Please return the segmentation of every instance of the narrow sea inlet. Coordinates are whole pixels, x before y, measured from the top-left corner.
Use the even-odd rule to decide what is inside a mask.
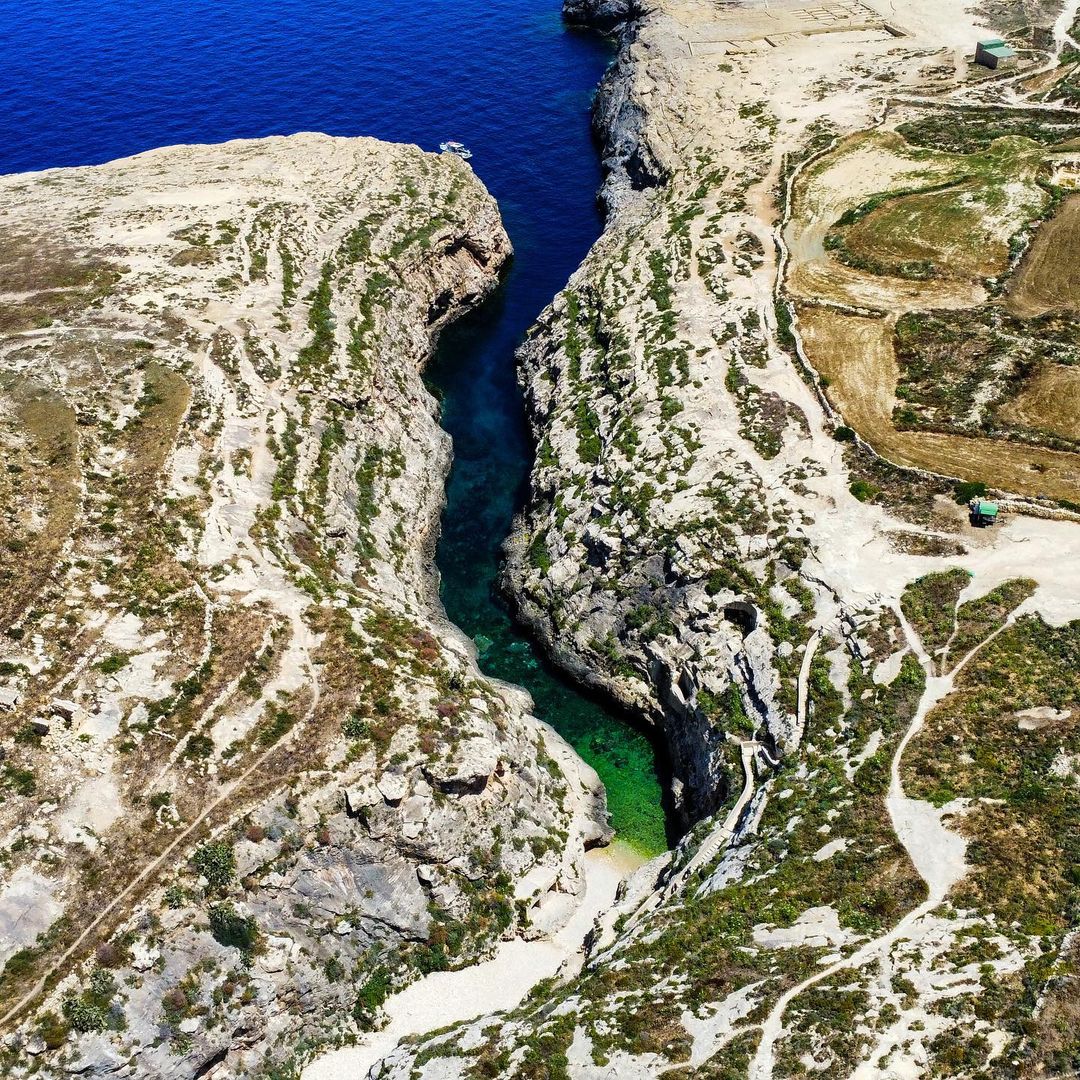
[[[525,330],[569,277],[601,229],[594,196],[601,178],[588,123],[589,100],[611,54],[602,39],[564,28],[557,0],[488,0],[334,3],[323,1],[194,0],[187,5],[130,5],[111,0],[69,0],[61,12],[43,0],[0,4],[0,173],[101,162],[158,146],[305,131],[413,142],[433,151],[445,139],[461,140],[473,151],[472,165],[499,202],[517,255],[502,289],[481,312],[446,334],[428,378],[442,399],[443,421],[455,441],[455,459],[438,559],[447,614],[476,641],[484,671],[530,690],[540,716],[563,733],[603,777],[615,826],[622,838],[648,855],[666,847],[662,793],[651,743],[627,724],[547,671],[493,594],[499,554],[532,459],[513,367],[513,351]]]

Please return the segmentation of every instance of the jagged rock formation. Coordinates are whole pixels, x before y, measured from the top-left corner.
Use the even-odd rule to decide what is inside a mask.
[[[467,642],[441,617],[430,562],[450,450],[420,376],[439,328],[492,289],[510,249],[493,201],[461,160],[367,140],[304,136],[158,150],[96,168],[63,170],[0,179],[0,612],[0,953],[4,1075],[251,1076],[373,1022],[385,993],[414,974],[474,960],[505,934],[542,932],[567,908],[555,894],[579,889],[582,846],[603,840],[607,829],[600,785],[555,734],[531,719],[526,695],[479,676]]]
[[[566,0],[563,10],[566,21],[602,30],[611,30],[629,18],[632,13],[637,13],[638,8],[633,0]]]

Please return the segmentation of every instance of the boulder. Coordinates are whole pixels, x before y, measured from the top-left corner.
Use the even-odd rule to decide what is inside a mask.
[[[300,859],[291,883],[286,883],[290,900],[297,897],[328,915],[346,917],[354,924],[379,924],[413,940],[426,939],[431,919],[428,909],[428,896],[417,879],[416,865],[402,861],[368,862],[352,851],[337,851],[331,853],[309,852]]]
[[[55,699],[51,704],[51,712],[69,722],[73,719],[80,708],[77,703],[68,699]]]
[[[387,773],[382,776],[377,783],[378,790],[387,803],[397,805],[405,798],[409,789],[408,780],[403,774],[395,773]]]
[[[352,817],[357,817],[366,809],[377,805],[383,801],[383,797],[378,789],[373,784],[361,783],[349,788],[344,791],[345,807],[346,813]]]
[[[498,750],[489,740],[478,738],[471,738],[463,741],[446,760],[428,763],[423,767],[424,775],[434,788],[448,794],[477,794],[483,791],[499,763]]]

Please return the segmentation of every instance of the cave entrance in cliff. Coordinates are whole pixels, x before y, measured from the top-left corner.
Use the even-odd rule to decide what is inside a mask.
[[[723,613],[726,620],[739,628],[744,637],[756,629],[758,622],[758,611],[754,605],[746,601],[736,600],[725,605]]]

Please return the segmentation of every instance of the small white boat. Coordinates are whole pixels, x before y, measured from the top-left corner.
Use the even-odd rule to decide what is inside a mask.
[[[445,153],[452,153],[466,160],[470,159],[473,156],[471,151],[463,144],[457,141],[450,140],[440,143],[440,150]]]

